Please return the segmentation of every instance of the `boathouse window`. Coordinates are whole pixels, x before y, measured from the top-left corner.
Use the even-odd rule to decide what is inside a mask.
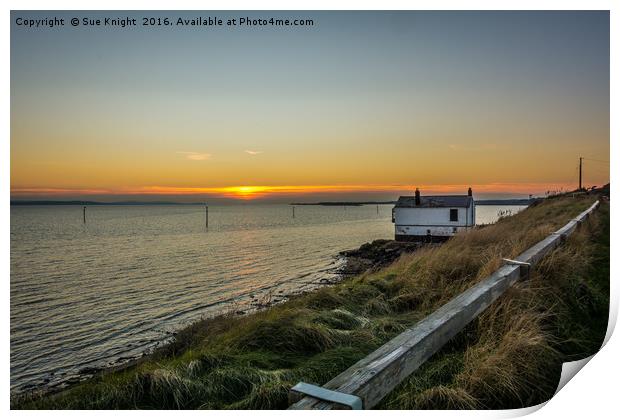
[[[450,221],[458,221],[458,209],[450,209]]]

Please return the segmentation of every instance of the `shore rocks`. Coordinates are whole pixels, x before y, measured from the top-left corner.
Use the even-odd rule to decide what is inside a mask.
[[[390,264],[404,254],[413,252],[426,245],[421,243],[411,242],[402,242],[391,240],[380,239],[372,242],[363,244],[360,248],[341,252],[340,255],[346,258],[346,263],[341,273],[345,275],[355,275],[360,274],[368,270],[376,270],[384,267]]]

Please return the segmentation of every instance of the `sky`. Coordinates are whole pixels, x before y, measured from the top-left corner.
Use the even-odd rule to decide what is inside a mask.
[[[220,12],[12,12],[11,21],[11,199],[60,199],[214,201],[264,201],[372,199],[391,200],[418,187],[425,193],[465,193],[469,185],[480,196],[543,194],[547,191],[577,188],[579,156],[584,156],[584,185],[601,185],[609,181],[609,12],[573,12],[353,12]],[[78,27],[29,28],[16,24],[17,18],[40,19],[56,16],[66,18],[136,18],[139,26],[143,16],[177,19],[216,16],[223,19],[246,17],[313,19],[314,25],[300,27],[178,27]]]

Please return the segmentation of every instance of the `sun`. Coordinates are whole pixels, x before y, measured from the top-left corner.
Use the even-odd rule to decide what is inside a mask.
[[[269,189],[267,187],[257,186],[236,186],[228,188],[226,192],[237,198],[244,199],[251,199],[265,192]]]

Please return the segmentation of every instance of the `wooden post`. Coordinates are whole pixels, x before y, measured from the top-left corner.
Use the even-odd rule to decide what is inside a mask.
[[[376,209],[377,214],[379,214],[379,207],[377,204]]]
[[[83,222],[85,225],[86,221],[86,206],[84,206],[83,209]]]
[[[295,218],[295,206],[293,206],[292,209],[292,217]]]
[[[579,159],[579,191],[583,190],[582,189],[582,163],[583,159],[581,156]]]
[[[208,228],[208,221],[209,217],[208,210],[208,205],[205,204],[205,226],[207,230]]]

